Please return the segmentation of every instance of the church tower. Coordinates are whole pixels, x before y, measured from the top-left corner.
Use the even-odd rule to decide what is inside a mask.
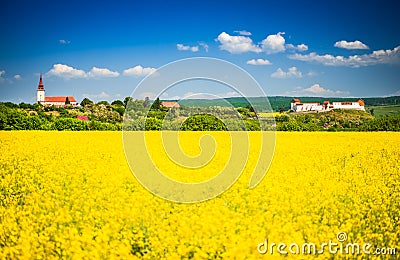
[[[40,74],[40,79],[37,91],[37,102],[39,102],[43,104],[45,100],[45,92],[44,85],[42,79],[42,74]]]

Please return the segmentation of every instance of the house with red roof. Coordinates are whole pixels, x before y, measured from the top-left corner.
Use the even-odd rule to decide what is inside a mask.
[[[47,106],[51,106],[53,105],[57,107],[61,107],[69,105],[73,106],[77,106],[79,104],[78,103],[73,96],[45,96],[45,91],[43,82],[42,77],[42,75],[40,75],[40,79],[39,84],[37,90],[37,102],[40,102],[42,105]]]
[[[173,108],[176,107],[174,108],[179,108],[180,106],[178,102],[162,102],[161,104],[165,107],[170,108],[168,109]]]

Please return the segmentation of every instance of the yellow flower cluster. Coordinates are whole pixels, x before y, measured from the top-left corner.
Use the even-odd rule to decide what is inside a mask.
[[[264,179],[255,189],[247,189],[253,168],[258,158],[251,156],[242,176],[230,189],[215,199],[193,204],[178,204],[156,197],[141,186],[131,172],[125,159],[120,132],[62,132],[21,131],[17,132],[0,132],[0,259],[14,259],[39,258],[136,259],[179,259],[183,258],[208,259],[257,259],[261,257],[256,246],[266,238],[277,243],[297,243],[312,242],[318,244],[331,240],[336,241],[336,234],[341,231],[346,232],[349,241],[361,243],[368,242],[375,247],[397,247],[400,243],[400,133],[330,133],[326,132],[304,133],[277,133],[277,146],[271,167]],[[183,144],[183,149],[194,156],[199,150]],[[219,150],[216,159],[224,160],[224,151]],[[220,143],[222,132],[211,133]],[[160,168],[170,167],[157,160]],[[202,176],[194,176],[191,180],[203,180]],[[332,257],[328,252],[324,252],[323,258]],[[190,142],[190,134],[186,134],[186,141]],[[258,153],[250,150],[250,155]],[[172,176],[178,177],[176,171]],[[230,149],[224,146],[220,149]]]

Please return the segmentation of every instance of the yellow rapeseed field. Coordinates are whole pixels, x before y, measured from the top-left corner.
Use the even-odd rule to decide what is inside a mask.
[[[370,243],[373,248],[400,247],[400,133],[331,133],[325,132],[277,133],[275,154],[270,170],[260,184],[254,189],[247,188],[251,173],[251,168],[256,162],[256,156],[251,156],[243,174],[233,187],[215,199],[193,204],[177,204],[154,196],[140,185],[131,172],[125,159],[120,132],[68,132],[17,131],[0,133],[0,259],[50,259],[54,258],[119,259],[135,258],[156,259],[162,258],[171,259],[191,258],[200,259],[258,259],[271,257],[270,251],[263,255],[258,252],[257,246],[267,238],[270,243],[301,244],[310,242],[320,245],[331,240],[338,243],[336,234],[346,232],[348,242]],[[197,145],[192,149],[186,145],[187,153],[198,154]],[[219,150],[215,158],[224,160],[224,150]],[[335,257],[326,250],[319,259]],[[190,143],[192,133],[187,133],[183,138]],[[218,139],[223,133],[210,133]],[[194,176],[193,179],[202,180],[203,176]],[[316,256],[302,255],[302,259]],[[157,161],[161,169],[164,162]],[[172,176],[178,177],[179,173],[173,172]],[[250,155],[258,153],[250,149]],[[251,138],[258,133],[249,133]],[[279,255],[275,249],[272,255]],[[288,254],[293,258],[299,255]]]

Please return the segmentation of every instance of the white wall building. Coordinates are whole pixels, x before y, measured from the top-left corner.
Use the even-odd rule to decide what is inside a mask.
[[[322,103],[324,104],[316,103],[301,103],[299,99],[294,98],[291,102],[291,111],[297,112],[308,111],[329,111],[333,109],[357,110],[360,110],[365,111],[364,105],[364,101],[361,99],[357,100],[359,101],[351,102],[335,102],[329,103],[331,102],[327,100]]]
[[[37,91],[37,102],[40,102],[42,105],[47,106],[51,106],[53,105],[57,107],[60,107],[68,105],[68,103],[72,106],[77,106],[78,104],[73,96],[51,96],[47,97],[45,96],[45,92],[44,85],[42,79],[42,75],[40,75],[40,79]]]

